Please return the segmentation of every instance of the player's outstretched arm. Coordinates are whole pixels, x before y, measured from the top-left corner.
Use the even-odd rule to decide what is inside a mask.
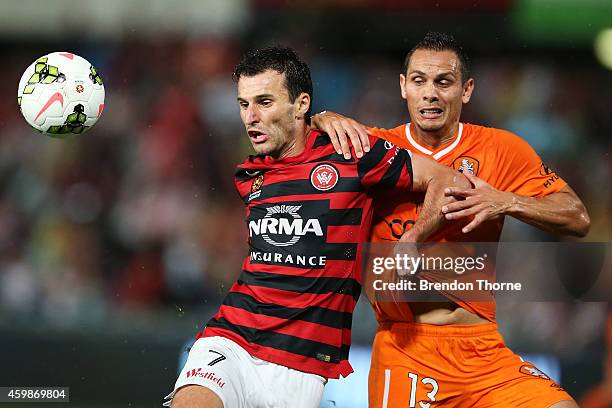
[[[465,176],[451,168],[442,165],[424,156],[417,154],[412,154],[412,160],[413,176],[412,191],[425,192],[425,196],[422,208],[416,221],[412,228],[403,235],[399,242],[421,242],[444,225],[446,221],[442,208],[456,202],[457,198],[445,194],[446,188],[461,189],[465,189],[470,187],[470,183]]]
[[[583,203],[573,190],[568,186],[555,193],[540,198],[528,197],[509,192],[499,191],[478,177],[466,173],[465,175],[473,185],[468,188],[460,188],[452,187],[447,189],[446,195],[465,199],[444,206],[442,210],[448,220],[454,220],[470,216],[475,216],[473,220],[462,229],[464,233],[471,231],[486,221],[498,218],[504,215],[508,215],[548,232],[552,233],[585,237],[590,228],[590,219],[587,211]]]
[[[327,133],[335,149],[338,154],[343,154],[346,159],[351,159],[350,146],[348,142],[349,139],[355,151],[357,158],[361,158],[365,152],[370,151],[370,142],[368,136],[368,127],[352,119],[331,111],[324,111],[312,116],[311,121],[313,126]]]

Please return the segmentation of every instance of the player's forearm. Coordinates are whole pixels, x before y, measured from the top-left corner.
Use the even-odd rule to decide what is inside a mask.
[[[545,197],[539,198],[526,197],[514,194],[512,194],[512,200],[506,214],[550,233],[576,236],[583,237],[588,233],[590,226],[590,219],[585,207],[578,197],[567,192],[558,192]]]
[[[443,206],[455,201],[455,198],[445,196],[444,191],[447,187],[469,188],[470,184],[465,177],[449,168],[441,167],[426,180],[426,192],[423,204],[417,220],[411,229],[402,237],[401,241],[420,242],[425,241],[430,235],[441,228],[447,222],[441,210]]]
[[[447,200],[442,200],[444,187],[438,183],[432,182],[427,190],[422,208],[417,219],[412,227],[400,240],[407,242],[422,242],[434,232],[442,227],[446,222],[444,215],[440,210]]]

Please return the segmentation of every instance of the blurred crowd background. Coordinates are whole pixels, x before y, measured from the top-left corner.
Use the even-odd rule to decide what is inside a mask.
[[[525,138],[555,171],[575,189],[589,208],[593,227],[585,241],[610,242],[610,201],[612,113],[612,74],[596,56],[594,44],[605,28],[612,28],[612,3],[606,0],[379,1],[189,0],[68,1],[0,0],[0,43],[2,47],[0,117],[0,366],[0,385],[70,385],[74,400],[131,406],[156,404],[175,380],[180,349],[212,315],[236,276],[246,253],[244,211],[232,184],[233,169],[251,150],[239,117],[231,71],[246,48],[277,43],[294,47],[311,67],[314,84],[314,111],[333,110],[380,127],[392,127],[409,120],[397,84],[405,53],[431,29],[454,34],[472,58],[476,88],[471,102],[464,110],[463,121],[508,129]],[[560,359],[564,386],[578,398],[604,378],[606,303],[503,303],[498,308],[500,327],[510,347],[527,352],[546,352]],[[17,82],[25,68],[38,57],[53,51],[70,51],[89,59],[102,75],[106,89],[105,112],[90,132],[63,140],[48,138],[28,128],[16,105]],[[516,222],[507,222],[504,241],[553,241],[558,239]],[[361,303],[354,330],[356,343],[368,344],[375,324],[367,305]]]

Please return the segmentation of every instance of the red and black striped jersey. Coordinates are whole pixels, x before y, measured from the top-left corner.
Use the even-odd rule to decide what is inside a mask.
[[[372,216],[371,205],[372,197],[378,188],[410,190],[412,182],[412,166],[410,154],[386,141],[371,136],[371,150],[360,159],[346,159],[336,153],[327,136],[316,129],[309,134],[305,150],[300,155],[276,160],[269,157],[251,156],[237,170],[235,178],[236,187],[246,206],[249,252],[242,266],[240,277],[230,290],[217,313],[198,337],[223,336],[235,341],[255,357],[298,370],[332,378],[348,375],[353,371],[348,361],[353,311],[361,291],[360,243],[367,241]]]

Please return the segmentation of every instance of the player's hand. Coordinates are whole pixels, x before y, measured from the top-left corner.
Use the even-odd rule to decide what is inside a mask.
[[[313,116],[312,121],[313,126],[322,130],[328,134],[335,149],[338,154],[343,154],[345,159],[351,159],[350,145],[347,143],[349,138],[355,151],[357,158],[361,158],[364,154],[370,150],[370,147],[367,127],[360,123],[354,120],[333,112],[324,111]]]
[[[442,207],[442,211],[448,221],[473,216],[473,220],[462,229],[462,233],[467,233],[473,230],[486,221],[500,218],[511,207],[514,197],[512,193],[500,191],[494,188],[483,180],[464,171],[464,175],[474,187],[470,189],[460,189],[453,187],[445,189],[445,195],[454,197],[460,201],[453,202]]]

